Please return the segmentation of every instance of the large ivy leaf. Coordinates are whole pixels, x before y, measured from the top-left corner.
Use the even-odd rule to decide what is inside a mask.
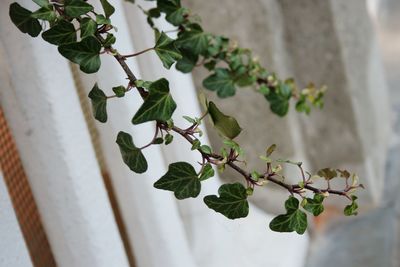
[[[65,0],[64,5],[65,14],[69,17],[74,18],[75,18],[87,13],[88,12],[93,10],[93,6],[89,4],[82,0]]]
[[[80,42],[66,44],[59,46],[58,51],[65,57],[75,63],[79,64],[82,71],[86,73],[94,73],[98,71],[100,67],[101,63],[99,54],[101,49],[101,45],[98,40],[94,37],[88,36]]]
[[[176,47],[173,39],[169,38],[164,32],[160,32],[162,33],[158,35],[156,39],[156,44],[154,48],[155,51],[158,56],[162,62],[165,68],[169,69],[174,62],[182,58],[182,57],[179,51]]]
[[[209,41],[208,38],[208,34],[203,31],[200,25],[196,24],[192,24],[180,35],[179,35],[177,40],[176,41],[178,48],[184,48],[189,50],[194,54],[198,55],[203,54],[207,51]]]
[[[42,28],[38,20],[31,17],[32,13],[32,12],[24,8],[20,5],[17,3],[12,3],[10,6],[9,11],[9,15],[11,19],[12,22],[17,26],[20,31],[24,33],[28,33],[30,36],[34,37],[38,36],[42,29]]]
[[[310,212],[315,216],[317,216],[321,214],[324,210],[324,207],[322,203],[324,199],[324,196],[320,194],[315,194],[313,199],[310,198],[306,198],[306,204],[304,205],[304,209]]]
[[[201,184],[196,172],[192,165],[188,163],[184,162],[177,162],[169,165],[168,172],[153,184],[155,188],[164,190],[173,191],[176,198],[179,199],[183,199],[191,197],[195,198],[199,195],[201,188]]]
[[[124,162],[130,169],[136,173],[143,173],[147,171],[148,165],[146,159],[140,149],[136,147],[132,139],[131,135],[125,132],[121,131],[118,134],[116,142],[118,144]]]
[[[285,206],[287,213],[283,215],[279,215],[272,220],[269,225],[270,229],[277,232],[291,232],[295,231],[299,234],[303,234],[307,227],[307,216],[304,212],[299,209],[299,202],[294,196],[290,196],[288,200],[285,202]]]
[[[232,184],[225,184],[220,187],[218,191],[219,197],[215,195],[211,195],[204,197],[204,201],[207,206],[217,212],[222,214],[228,218],[233,219],[242,218],[247,216],[249,212],[249,205],[247,199],[247,195],[246,188],[242,184],[238,183],[234,183]]]
[[[106,0],[100,0],[102,6],[105,14],[106,18],[108,18],[115,12],[115,8]]]
[[[166,121],[170,119],[172,115],[176,108],[176,104],[169,92],[169,83],[164,77],[152,83],[149,87],[149,94],[142,105],[133,117],[132,122],[134,124],[138,124],[153,120]]]
[[[97,29],[97,24],[93,19],[89,18],[82,18],[80,24],[80,28],[81,32],[80,34],[82,39],[88,36],[94,36],[95,33]]]
[[[216,128],[221,135],[230,139],[233,139],[239,135],[242,129],[239,125],[236,119],[221,112],[213,102],[209,102],[208,107],[208,111],[215,128]]]
[[[216,91],[218,96],[222,98],[224,98],[229,97],[234,95],[236,91],[236,89],[234,85],[234,81],[233,77],[229,71],[230,70],[220,68],[216,68],[214,73],[208,77],[204,80],[203,81],[203,86],[207,89],[212,91]]]
[[[103,91],[98,87],[97,82],[89,93],[88,97],[91,99],[93,116],[99,121],[105,123],[107,120],[107,112],[106,110],[107,98]]]
[[[55,45],[59,45],[76,42],[77,37],[76,35],[76,31],[73,24],[64,20],[62,20],[48,30],[44,32],[43,31],[42,37],[44,40],[50,43]]]

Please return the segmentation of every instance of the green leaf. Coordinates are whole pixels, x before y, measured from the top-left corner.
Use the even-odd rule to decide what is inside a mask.
[[[354,216],[358,214],[358,205],[356,201],[357,200],[357,196],[352,195],[351,197],[352,199],[352,203],[344,208],[344,215],[346,216],[350,216],[354,215]]]
[[[277,92],[272,91],[267,95],[265,95],[265,97],[270,103],[270,108],[272,112],[282,117],[286,115],[289,109],[289,102],[288,98],[276,93]]]
[[[13,23],[17,26],[20,31],[24,33],[28,33],[30,36],[34,37],[38,36],[42,29],[42,28],[38,20],[31,17],[32,13],[32,12],[24,8],[17,3],[12,3],[10,6],[9,11],[9,15]]]
[[[152,83],[149,87],[149,94],[142,105],[136,113],[132,120],[132,124],[138,124],[153,120],[166,121],[170,119],[172,115],[176,108],[176,104],[169,92],[169,83],[164,77]]]
[[[207,163],[204,167],[201,173],[199,178],[201,182],[202,181],[206,180],[214,176],[215,174],[214,169],[212,167],[210,163]]]
[[[93,6],[89,4],[82,0],[65,0],[64,5],[64,9],[65,13],[68,17],[75,18],[87,13],[93,10]]]
[[[108,33],[106,38],[103,44],[104,47],[107,48],[113,45],[116,41],[116,39],[114,35],[110,33]]]
[[[155,188],[164,190],[173,191],[177,199],[183,199],[191,197],[196,198],[199,194],[201,189],[201,185],[200,181],[197,176],[196,172],[192,165],[188,163],[184,162],[177,162],[169,165],[168,172],[157,181],[153,184]]]
[[[228,69],[217,68],[213,74],[208,77],[204,80],[203,81],[203,86],[207,89],[212,91],[216,91],[218,96],[221,98],[224,98],[229,97],[235,95],[236,87],[235,89],[233,76],[231,74]]]
[[[266,156],[269,157],[275,150],[277,146],[275,145],[277,144],[273,144],[267,148],[266,151]]]
[[[62,20],[48,30],[44,32],[43,31],[42,37],[44,40],[52,44],[57,45],[62,45],[64,44],[76,42],[77,37],[76,35],[76,31],[73,24],[64,20]]]
[[[55,12],[50,8],[46,6],[47,7],[43,7],[31,14],[31,17],[37,19],[46,20],[52,22],[57,18],[57,16]]]
[[[98,87],[97,82],[89,93],[88,97],[91,99],[93,116],[99,121],[105,123],[107,120],[107,109],[106,111],[107,98],[103,91]]]
[[[168,133],[165,137],[165,145],[169,145],[173,140],[173,135],[169,134]]]
[[[106,0],[100,0],[102,6],[105,14],[108,19],[115,11],[115,8]]]
[[[197,55],[203,54],[208,51],[207,50],[209,42],[208,39],[209,34],[205,33],[202,29],[200,25],[196,24],[191,24],[186,31],[185,31],[180,35],[179,35],[177,40],[176,41],[178,48],[183,48],[189,50],[194,54]]]
[[[203,153],[210,154],[212,153],[212,150],[210,146],[206,145],[202,145],[201,144],[200,149]]]
[[[208,109],[211,119],[214,125],[214,126],[220,134],[227,138],[232,139],[233,139],[239,135],[242,129],[239,125],[236,119],[221,112],[213,102],[209,102]]]
[[[320,194],[315,194],[313,199],[309,198],[306,198],[306,204],[304,205],[304,209],[310,212],[315,216],[317,216],[321,214],[324,210],[324,205],[323,207],[322,203],[324,199],[324,196]]]
[[[238,183],[234,183],[232,184],[225,184],[220,187],[218,191],[219,197],[215,195],[211,195],[204,197],[204,201],[207,206],[217,212],[222,214],[228,218],[233,219],[242,218],[247,216],[249,212],[249,205],[247,199],[247,195],[246,188],[242,184]]]
[[[47,7],[49,5],[49,1],[47,0],[33,0],[33,2],[34,2],[41,7]]]
[[[116,86],[118,87],[113,87],[112,89],[116,96],[119,97],[124,97],[125,95],[125,90],[126,90],[124,86]]]
[[[191,150],[196,150],[200,148],[201,144],[201,142],[197,139],[195,139],[192,144]]]
[[[176,47],[173,39],[169,38],[164,32],[160,32],[162,33],[156,38],[156,44],[154,48],[155,51],[158,56],[162,62],[165,68],[169,69],[174,62],[182,58],[182,57],[179,51]]]
[[[166,20],[172,24],[172,25],[177,26],[181,25],[185,20],[185,15],[187,15],[189,10],[186,8],[180,8],[175,11],[171,13],[166,16]]]
[[[317,173],[319,176],[325,178],[326,180],[330,180],[336,177],[337,177],[337,172],[333,169],[329,168],[326,168],[319,170]]]
[[[101,49],[101,45],[95,37],[89,36],[85,38],[80,42],[66,44],[59,46],[58,50],[63,56],[75,63],[79,64],[82,71],[86,73],[94,73],[98,71],[100,67],[101,63],[99,55]]]
[[[124,162],[133,172],[138,173],[142,173],[146,172],[148,167],[146,159],[140,149],[135,146],[131,136],[127,133],[120,131],[118,134],[116,142],[118,144]]]
[[[291,232],[295,231],[299,234],[303,234],[307,227],[307,215],[303,211],[299,210],[299,202],[294,196],[290,196],[288,200],[285,202],[285,206],[287,213],[283,215],[279,215],[272,220],[269,225],[270,229],[277,232]]]
[[[160,10],[162,12],[167,14],[167,15],[175,11],[181,7],[180,0],[157,0],[157,6]]]
[[[100,25],[103,24],[107,24],[107,25],[111,24],[111,20],[110,19],[105,17],[104,15],[100,14],[98,15],[96,15],[96,23]]]
[[[97,24],[93,19],[89,18],[84,18],[82,19],[81,20],[80,26],[81,30],[81,37],[82,39],[88,36],[94,36],[95,33],[97,29]]]
[[[196,65],[196,64],[198,60],[198,55],[192,54],[189,50],[181,49],[181,53],[182,57],[181,59],[177,61],[176,68],[178,70],[184,73],[190,73]]]

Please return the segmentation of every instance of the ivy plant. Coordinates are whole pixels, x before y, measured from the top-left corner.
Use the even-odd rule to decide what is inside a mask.
[[[204,89],[215,92],[221,99],[234,96],[239,87],[248,87],[264,97],[272,112],[279,116],[285,116],[289,109],[290,102],[295,102],[296,111],[308,114],[312,107],[322,108],[326,87],[317,88],[313,83],[300,90],[292,79],[281,79],[274,73],[263,67],[250,50],[239,46],[226,37],[204,31],[196,15],[191,10],[182,6],[180,0],[147,0],[154,2],[154,6],[148,10],[142,9],[149,25],[154,31],[154,46],[139,52],[123,55],[112,46],[117,41],[113,33],[117,29],[112,23],[112,16],[115,10],[108,0],[99,0],[103,10],[97,10],[89,3],[84,0],[33,0],[37,5],[37,10],[30,11],[17,3],[10,4],[9,13],[11,20],[21,32],[36,38],[40,33],[44,40],[56,46],[63,57],[79,65],[82,72],[89,73],[96,73],[101,68],[101,55],[114,57],[124,72],[128,81],[126,85],[117,85],[109,90],[114,93],[108,96],[96,83],[88,95],[91,101],[94,118],[102,123],[107,122],[107,102],[111,100],[116,101],[133,89],[138,91],[143,103],[132,117],[131,123],[135,125],[153,121],[155,126],[153,138],[144,147],[137,147],[131,134],[120,131],[115,140],[121,152],[121,158],[130,170],[139,174],[147,171],[148,163],[142,151],[152,145],[167,145],[175,140],[174,136],[183,137],[178,142],[190,142],[192,151],[197,151],[202,159],[198,167],[186,162],[177,162],[170,164],[166,173],[153,184],[155,188],[173,192],[177,199],[195,198],[201,193],[201,184],[216,175],[213,166],[222,172],[227,168],[232,168],[243,179],[244,183],[223,184],[215,195],[204,196],[204,205],[230,219],[245,218],[249,212],[248,200],[256,188],[272,183],[288,191],[289,197],[284,204],[287,213],[276,216],[268,225],[272,231],[305,233],[307,226],[307,212],[314,216],[318,216],[324,211],[323,200],[332,194],[348,198],[350,202],[344,209],[344,214],[348,216],[357,214],[358,205],[354,191],[363,186],[358,181],[358,177],[345,170],[337,170],[330,168],[323,168],[313,175],[303,170],[301,162],[272,158],[276,145],[270,145],[260,157],[265,164],[264,170],[246,170],[243,166],[243,148],[234,140],[242,131],[238,121],[232,116],[226,114],[214,103],[203,98],[204,114],[200,117],[183,116],[189,122],[189,127],[179,127],[173,123],[172,117],[177,106],[170,91],[169,81],[163,77],[150,81],[139,80],[126,62],[129,58],[153,51],[159,58],[162,65],[168,69],[174,65],[179,72],[188,73],[195,68],[203,67],[210,72],[203,80]],[[203,121],[208,115],[224,144],[219,153],[214,152],[210,146],[201,143],[199,138],[202,134],[200,127]],[[300,181],[295,184],[286,183],[281,169],[287,164],[298,166]],[[170,36],[168,32],[155,26],[154,20],[165,18],[171,25],[176,37]],[[329,182],[333,179],[344,179],[345,185],[340,189],[332,189]],[[326,186],[317,187],[312,184],[316,178],[326,182]],[[135,0],[126,0],[133,4]]]

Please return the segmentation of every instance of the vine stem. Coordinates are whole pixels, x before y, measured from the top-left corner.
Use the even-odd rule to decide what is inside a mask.
[[[271,182],[286,189],[290,193],[293,195],[295,193],[302,196],[302,189],[306,189],[311,191],[315,193],[326,193],[344,196],[351,200],[346,191],[334,190],[329,188],[325,189],[321,189],[314,187],[310,185],[306,182],[302,188],[297,184],[289,184],[275,178],[275,173],[271,172],[273,173],[268,173],[261,177],[260,178]],[[110,46],[105,48],[107,48],[114,52],[114,57],[118,62],[124,71],[128,78],[132,87],[136,87],[143,100],[147,97],[148,93],[145,89],[141,87],[137,87],[135,84],[137,80],[136,76],[134,74],[130,68],[125,62],[126,56],[121,55],[115,50]],[[185,139],[191,144],[193,144],[194,140],[187,131],[176,126],[170,128],[165,122],[157,121],[157,129],[159,128],[162,130],[171,130],[182,136]],[[242,168],[232,161],[228,161],[226,164],[244,177],[247,183],[249,183],[252,185],[260,185],[251,178],[251,174]],[[199,149],[198,150],[201,154],[203,158],[207,159],[211,163],[216,164],[215,161],[210,160],[210,158],[218,160],[223,160],[224,158],[220,155],[213,153],[205,153]],[[104,43],[104,38],[100,34],[96,34],[97,37],[101,43]],[[143,54],[146,50],[135,54]],[[304,176],[303,172],[302,174],[303,178]],[[301,171],[303,169],[300,167]],[[150,48],[149,50],[154,48]]]
[[[134,57],[145,53],[149,51],[155,50],[154,49],[154,47],[151,47],[136,53],[125,55],[120,55],[124,58]]]

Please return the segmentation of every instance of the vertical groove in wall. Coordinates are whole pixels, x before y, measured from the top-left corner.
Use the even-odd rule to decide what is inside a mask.
[[[15,144],[12,135],[8,126],[1,107],[0,108],[0,168],[4,175],[5,182],[23,235],[34,267],[55,267],[56,263],[46,236],[36,204],[34,200],[32,192]]]
[[[136,266],[134,257],[130,241],[128,237],[126,228],[121,213],[116,196],[116,194],[112,183],[111,178],[108,173],[98,131],[95,124],[96,122],[93,118],[89,101],[85,90],[83,84],[79,75],[79,70],[77,65],[70,63],[71,68],[75,86],[78,94],[80,103],[84,116],[87,126],[89,130],[91,140],[95,151],[96,157],[99,163],[105,185],[110,201],[123,244],[131,267]]]

